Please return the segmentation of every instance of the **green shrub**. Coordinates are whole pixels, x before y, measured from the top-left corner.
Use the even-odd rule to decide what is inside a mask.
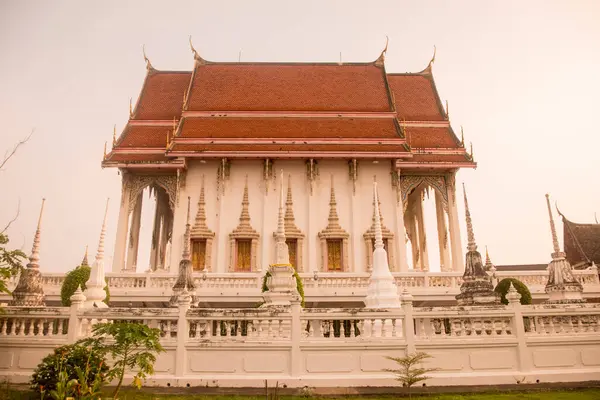
[[[303,285],[302,281],[298,274],[296,270],[294,270],[294,276],[296,280],[297,288],[299,295],[300,293],[301,299],[301,306],[304,307],[305,305],[305,299]],[[269,290],[267,284],[267,280],[271,275],[269,271],[267,271],[263,279],[262,288],[262,292],[265,292]]]
[[[68,380],[79,378],[76,367],[84,371],[88,366],[87,384],[91,386],[99,374],[102,381],[104,381],[104,377],[108,371],[108,367],[105,359],[97,353],[89,348],[75,344],[73,345],[67,345],[56,348],[53,352],[44,358],[34,371],[30,384],[33,391],[40,394],[44,392],[44,398],[50,399],[50,390],[56,390],[60,372],[63,371],[68,376]]]
[[[501,302],[507,306],[508,302],[507,298],[506,298],[511,282],[517,291],[521,295],[520,304],[525,305],[531,304],[532,300],[531,294],[529,290],[525,284],[517,279],[513,278],[505,278],[499,282],[494,290],[497,293],[501,294]]]
[[[86,290],[86,283],[90,277],[91,267],[85,265],[81,265],[68,273],[66,275],[61,288],[61,302],[63,306],[70,306],[71,302],[70,298],[75,292],[80,285],[82,290]],[[107,297],[104,299],[104,303],[109,304],[110,296],[108,285],[107,284],[104,288]]]

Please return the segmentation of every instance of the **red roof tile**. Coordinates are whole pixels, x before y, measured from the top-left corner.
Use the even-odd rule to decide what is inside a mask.
[[[141,120],[167,120],[175,118],[179,119],[182,111],[184,94],[187,90],[190,82],[191,72],[171,72],[153,71],[148,74],[145,84],[143,88],[136,108],[134,111],[134,119]]]
[[[148,126],[128,125],[122,136],[117,143],[116,148],[139,148],[143,147],[152,148],[166,148],[166,140],[167,132],[172,132],[173,127],[159,126]]]
[[[459,148],[460,146],[450,128],[442,127],[405,127],[407,139],[411,146],[417,148]]]
[[[423,75],[411,74],[392,75],[387,76],[390,88],[393,93],[397,112],[400,120],[415,121],[438,121],[445,120],[433,82],[429,77]]]
[[[304,138],[339,139],[350,138],[379,139],[400,139],[399,129],[393,118],[268,118],[218,117],[216,118],[185,118],[182,129],[178,137],[191,138],[296,138],[300,140]]]
[[[594,262],[600,265],[600,224],[581,224],[572,222],[563,217],[563,231],[564,249],[568,261],[573,265],[583,262]]]
[[[193,80],[188,109],[198,111],[391,111],[383,70],[373,64],[353,65],[308,64],[210,64],[198,66]]]
[[[167,161],[171,159],[163,154],[132,154],[114,153],[110,153],[105,161],[116,162],[152,162]]]
[[[324,144],[311,144],[310,142],[306,144],[210,144],[188,144],[176,143],[171,150],[173,152],[183,151],[202,152],[230,152],[234,153],[239,152],[270,152],[281,151],[282,153],[291,152],[351,152],[355,153],[368,152],[384,152],[405,153],[407,152],[402,145],[385,144],[383,145],[373,144],[365,145],[336,143],[328,145]]]
[[[473,163],[468,157],[467,155],[455,154],[423,154],[413,153],[413,157],[405,162],[412,163]]]

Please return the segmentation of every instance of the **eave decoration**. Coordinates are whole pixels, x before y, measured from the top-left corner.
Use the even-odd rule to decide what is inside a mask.
[[[260,236],[258,232],[252,228],[250,221],[248,187],[248,178],[246,177],[242,202],[242,209],[239,220],[238,226],[229,234],[230,242],[229,250],[230,252],[229,271],[234,272],[236,268],[236,254],[237,256],[236,240],[241,239],[251,240],[250,271],[257,271],[257,255],[258,243]]]
[[[331,177],[331,185],[330,200],[329,204],[330,208],[327,227],[318,234],[321,246],[321,271],[325,272],[328,268],[328,258],[327,239],[338,239],[342,240],[342,272],[348,272],[349,268],[349,234],[340,226],[337,211],[337,204],[335,196],[334,182],[333,175]]]
[[[139,193],[147,187],[158,186],[163,188],[167,193],[169,200],[169,206],[172,212],[174,211],[178,194],[178,175],[161,175],[157,176],[137,175],[123,173],[123,186],[124,192],[128,192],[128,196],[123,196],[121,201],[125,201],[125,197],[128,197],[128,214],[134,210]]]
[[[408,197],[413,190],[422,184],[427,187],[432,187],[441,195],[444,211],[448,213],[448,178],[440,175],[400,175],[399,178],[401,196],[403,207],[403,211],[406,212],[408,205]]]

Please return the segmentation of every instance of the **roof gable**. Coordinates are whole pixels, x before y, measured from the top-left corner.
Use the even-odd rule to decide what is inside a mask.
[[[410,121],[439,121],[446,120],[435,86],[431,77],[427,75],[419,74],[388,74],[388,81],[394,97],[396,109],[399,119]]]
[[[183,99],[191,78],[191,72],[166,72],[153,70],[149,71],[137,104],[134,111],[133,119],[140,120],[169,120],[174,118],[178,119],[180,118],[183,105]]]

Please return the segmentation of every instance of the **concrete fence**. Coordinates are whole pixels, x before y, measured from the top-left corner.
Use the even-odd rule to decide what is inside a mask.
[[[431,375],[428,385],[512,384],[518,381],[535,382],[579,381],[597,379],[600,375],[600,305],[590,304],[521,306],[514,298],[508,306],[414,308],[410,296],[404,296],[401,309],[302,309],[298,303],[284,309],[211,309],[191,308],[188,302],[176,308],[132,308],[82,309],[78,304],[60,308],[23,308],[7,307],[0,317],[0,379],[26,383],[40,360],[56,347],[89,336],[95,323],[120,320],[137,321],[159,329],[166,352],[160,355],[155,365],[155,375],[148,380],[147,385],[245,387],[263,387],[265,378],[291,387],[392,386],[397,384],[392,375],[382,369],[396,367],[386,356],[400,356],[417,351],[424,351],[434,356],[427,365],[441,369]]]

